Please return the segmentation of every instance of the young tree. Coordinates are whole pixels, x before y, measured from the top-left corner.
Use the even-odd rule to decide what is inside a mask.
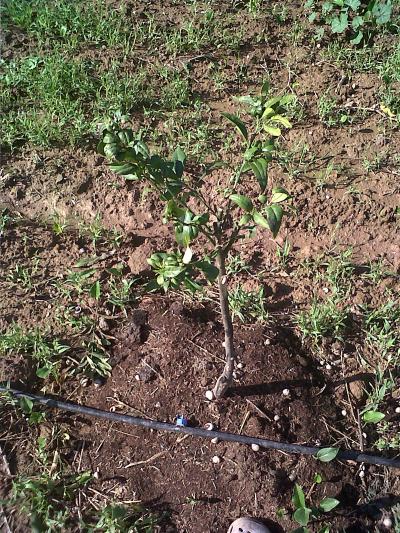
[[[151,287],[162,287],[165,291],[182,285],[193,292],[203,289],[198,280],[203,276],[209,283],[218,282],[219,300],[225,336],[224,344],[226,357],[225,366],[212,391],[207,393],[210,399],[223,397],[231,384],[235,363],[233,326],[229,305],[226,269],[226,256],[235,243],[258,228],[270,230],[275,238],[279,230],[284,212],[281,204],[290,198],[289,192],[280,187],[270,187],[268,183],[268,167],[274,157],[275,139],[281,135],[281,127],[290,128],[291,124],[284,114],[286,105],[292,100],[292,96],[280,96],[268,98],[269,85],[265,82],[258,97],[246,96],[237,99],[246,106],[252,118],[251,131],[237,115],[223,113],[224,117],[237,128],[242,140],[242,154],[240,163],[218,161],[205,166],[204,172],[196,178],[184,175],[186,155],[178,146],[170,160],[151,153],[148,146],[130,130],[113,127],[106,130],[98,150],[111,161],[109,167],[127,180],[136,180],[150,184],[165,204],[163,223],[172,223],[177,244],[176,251],[154,253],[148,260],[157,275]],[[227,177],[223,194],[215,202],[207,192],[206,176],[217,169],[225,168]],[[244,193],[245,180],[249,175],[256,178],[261,193],[252,199]],[[197,241],[197,254],[193,250]]]

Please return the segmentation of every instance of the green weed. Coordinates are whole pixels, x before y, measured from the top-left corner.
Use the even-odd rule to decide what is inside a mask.
[[[126,23],[126,14],[123,4],[120,9],[114,9],[106,3],[100,0],[92,0],[91,2],[60,0],[49,2],[41,0],[5,0],[2,7],[3,11],[4,23],[18,26],[34,37],[40,46],[48,45],[56,40],[64,46],[75,48],[81,47],[84,43],[128,48],[130,36],[130,27]]]
[[[400,306],[395,302],[391,300],[374,309],[364,308],[364,331],[366,335],[366,342],[378,355],[381,361],[386,366],[390,363],[398,363],[400,359]]]
[[[18,326],[13,326],[6,332],[0,335],[0,354],[22,354],[27,355],[32,359],[36,366],[36,375],[41,378],[45,378],[51,375],[56,378],[58,378],[61,361],[61,356],[69,350],[69,346],[64,345],[57,339],[50,340],[44,337],[38,329],[29,332],[25,332]]]
[[[301,312],[294,318],[304,339],[309,338],[317,346],[324,337],[331,337],[341,339],[346,327],[348,319],[348,313],[347,308],[342,306],[335,299],[328,299],[323,302],[318,301],[314,299],[309,309]]]
[[[229,303],[233,320],[236,316],[241,322],[246,322],[255,320],[261,322],[267,322],[269,317],[268,312],[265,307],[265,299],[263,286],[256,291],[248,291],[239,286],[237,286],[231,290],[229,294]]]

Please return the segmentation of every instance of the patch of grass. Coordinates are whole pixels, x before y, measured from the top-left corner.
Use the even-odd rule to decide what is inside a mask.
[[[24,30],[35,39],[40,46],[49,45],[56,41],[73,48],[79,48],[83,43],[121,47],[126,48],[129,44],[131,29],[126,22],[126,12],[123,2],[118,10],[101,0],[91,0],[90,2],[79,0],[72,2],[68,0],[54,0],[50,2],[43,0],[5,0],[2,9],[4,22],[8,25],[14,25]]]
[[[322,267],[326,270],[323,273],[318,275],[316,279],[320,279],[329,284],[334,298],[339,299],[346,297],[349,293],[351,289],[351,282],[354,271],[354,266],[351,261],[352,253],[352,249],[350,248],[330,258],[327,261],[322,263]]]
[[[366,336],[366,342],[374,351],[378,356],[381,362],[386,368],[389,363],[397,365],[400,361],[400,305],[391,299],[376,309],[364,308],[364,329]]]
[[[243,322],[253,321],[255,320],[261,322],[267,322],[269,317],[268,312],[265,307],[265,299],[263,286],[259,290],[251,291],[247,291],[239,286],[237,286],[229,292],[229,303],[232,315],[232,319],[237,318]]]
[[[116,504],[108,504],[100,510],[98,517],[96,518],[97,522],[94,526],[94,531],[105,531],[108,533],[149,533],[153,532],[162,519],[162,516],[150,512],[138,505],[133,506],[129,508]]]
[[[33,289],[34,285],[34,279],[39,270],[39,258],[34,258],[31,265],[25,266],[17,264],[13,269],[11,269],[7,276],[7,280],[13,284],[18,285],[27,290]]]
[[[102,69],[99,61],[70,58],[58,49],[44,56],[29,56],[9,62],[2,62],[3,75],[0,81],[0,106],[3,111],[3,118],[0,130],[4,144],[12,147],[27,141],[38,146],[48,146],[53,144],[74,145],[85,137],[96,132],[100,124],[106,122],[114,113],[130,114],[135,110],[145,107],[156,106],[166,109],[175,109],[180,106],[188,104],[190,100],[190,90],[187,73],[168,67],[160,68],[154,73],[140,66],[133,72],[127,73],[119,62],[114,62],[106,69]]]
[[[62,344],[58,339],[49,340],[37,329],[29,332],[25,332],[18,326],[14,326],[0,336],[0,354],[22,354],[27,355],[32,359],[36,366],[36,375],[41,378],[45,378],[51,375],[57,379],[59,375],[59,371],[61,362],[61,356],[69,350],[69,346]]]
[[[301,333],[303,339],[310,339],[314,345],[318,345],[324,337],[331,337],[337,339],[341,339],[342,335],[346,328],[348,319],[348,312],[347,308],[343,306],[335,299],[328,299],[323,302],[314,299],[309,309],[301,312],[295,317],[295,321]]]

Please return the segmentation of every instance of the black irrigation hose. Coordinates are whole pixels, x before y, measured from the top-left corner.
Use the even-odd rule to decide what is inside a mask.
[[[278,442],[254,437],[217,431],[211,431],[202,428],[186,427],[178,426],[173,424],[144,419],[128,415],[111,412],[54,399],[46,396],[28,393],[0,385],[0,392],[8,392],[17,397],[24,397],[43,405],[81,414],[106,419],[117,422],[159,430],[186,434],[210,439],[217,438],[223,441],[237,442],[243,444],[250,445],[255,444],[268,449],[273,449],[290,453],[313,455],[323,448]],[[387,458],[379,456],[368,455],[358,451],[350,450],[339,450],[336,459],[349,460],[364,463],[385,466],[395,468],[400,468],[400,460]]]

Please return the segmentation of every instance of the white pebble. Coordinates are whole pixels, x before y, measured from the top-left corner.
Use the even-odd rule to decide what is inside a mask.
[[[98,471],[97,471],[93,473],[93,476],[95,479],[99,479],[100,476]]]
[[[274,421],[279,421],[280,420],[280,416],[279,415],[275,415],[274,417]]]
[[[206,423],[205,426],[204,426],[206,430],[210,431],[214,430],[215,427],[213,423]]]
[[[364,478],[365,474],[365,472],[364,471],[360,471],[359,474],[358,474],[361,479]]]
[[[265,345],[270,345],[271,343],[270,339],[266,339],[264,342]]]
[[[383,521],[382,523],[384,527],[388,528],[392,528],[393,523],[391,519],[392,518],[386,517]]]
[[[218,456],[213,456],[212,458],[212,462],[215,464],[219,464],[221,461],[220,457]]]
[[[328,293],[329,292],[329,288],[325,287],[323,287],[322,290],[324,293]]]
[[[253,451],[257,452],[258,450],[259,452],[260,446],[258,444],[254,443],[251,446]]]
[[[289,389],[283,389],[282,394],[285,396],[289,396],[290,394],[290,393]]]
[[[329,364],[326,364],[325,368],[327,369],[325,370],[331,370],[332,368],[333,367]]]
[[[215,438],[211,439],[211,441],[213,444],[217,444],[219,442],[219,438],[217,437],[213,437]]]
[[[213,391],[209,390],[207,390],[205,394],[206,398],[211,401],[214,400],[214,395]]]
[[[137,381],[140,381],[140,377],[138,373],[137,375],[136,373],[135,378]]]
[[[239,369],[243,369],[244,366],[242,362],[238,362],[240,363],[237,363],[237,368]]]
[[[400,412],[400,406],[396,408],[395,411],[395,412],[399,414]]]
[[[367,435],[364,431],[362,434],[363,438],[365,438],[366,440],[367,436]]]
[[[161,403],[159,402],[158,401],[155,405],[156,408],[160,408],[161,407]]]
[[[347,416],[347,412],[344,408],[341,412],[342,416]]]

